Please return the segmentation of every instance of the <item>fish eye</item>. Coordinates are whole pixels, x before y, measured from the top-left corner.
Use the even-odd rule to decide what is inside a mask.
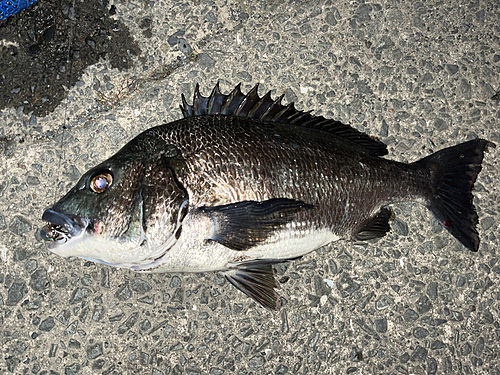
[[[112,185],[113,179],[112,175],[108,172],[104,172],[96,175],[91,179],[90,183],[90,187],[94,192],[98,193],[102,193],[105,191]]]

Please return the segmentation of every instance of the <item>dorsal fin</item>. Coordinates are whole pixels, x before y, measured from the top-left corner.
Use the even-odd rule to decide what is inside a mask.
[[[200,85],[196,84],[192,105],[189,105],[183,94],[181,109],[184,118],[198,116],[219,114],[224,115],[253,118],[261,121],[288,124],[324,131],[355,143],[363,147],[373,156],[382,156],[388,154],[386,145],[380,141],[350,126],[331,119],[327,119],[322,116],[315,116],[310,113],[295,109],[293,102],[285,106],[281,104],[284,94],[274,101],[271,97],[270,91],[261,98],[258,94],[258,84],[253,87],[246,95],[241,92],[241,84],[238,84],[229,95],[222,94],[218,82],[208,97],[203,97],[198,90]]]

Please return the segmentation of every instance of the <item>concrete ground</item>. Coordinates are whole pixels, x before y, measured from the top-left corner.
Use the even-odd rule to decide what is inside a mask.
[[[499,143],[500,33],[500,4],[495,1],[416,2],[252,1],[124,1],[116,3],[39,1],[36,5],[0,23],[0,51],[2,60],[0,126],[0,324],[0,373],[31,374],[420,374],[500,374],[500,264],[498,260],[499,167],[498,148],[487,154],[475,190],[475,202],[479,215],[480,251],[470,253],[442,228],[424,207],[411,203],[394,205],[397,217],[387,237],[367,243],[337,242],[278,269],[285,305],[279,313],[266,311],[234,288],[218,273],[190,274],[139,274],[77,259],[64,259],[48,252],[39,234],[42,211],[62,196],[86,170],[110,156],[135,135],[148,128],[180,118],[180,93],[191,97],[196,82],[207,95],[217,81],[226,93],[241,81],[244,92],[259,82],[261,95],[270,89],[302,109],[340,120],[381,139],[389,146],[389,158],[411,162],[442,148],[479,136]]]

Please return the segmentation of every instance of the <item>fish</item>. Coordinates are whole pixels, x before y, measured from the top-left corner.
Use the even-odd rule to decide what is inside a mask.
[[[394,216],[391,204],[407,201],[417,202],[427,207],[455,239],[470,251],[478,251],[480,240],[477,229],[478,217],[473,201],[472,189],[481,169],[485,152],[495,144],[483,139],[474,139],[443,149],[411,163],[403,163],[385,158],[388,153],[386,145],[378,139],[340,122],[296,109],[293,103],[282,105],[283,95],[273,100],[270,91],[260,98],[257,85],[244,95],[239,84],[228,94],[222,94],[218,83],[208,97],[202,96],[197,84],[191,105],[182,94],[182,119],[148,129],[129,141],[114,155],[86,172],[66,195],[43,213],[42,220],[47,223],[40,232],[50,251],[63,257],[73,256],[111,266],[142,272],[222,272],[230,283],[265,308],[277,311],[283,306],[274,269],[277,264],[295,260],[321,247],[339,240],[364,241],[384,237],[390,230],[390,222]]]

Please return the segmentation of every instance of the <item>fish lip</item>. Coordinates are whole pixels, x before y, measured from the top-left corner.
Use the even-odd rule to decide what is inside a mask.
[[[49,249],[55,248],[57,245],[65,243],[71,238],[80,236],[81,234],[85,232],[90,222],[88,219],[72,214],[68,214],[56,211],[53,209],[47,209],[42,216],[42,220],[48,222],[48,225],[41,229],[41,237],[46,241],[52,242],[49,245]]]

